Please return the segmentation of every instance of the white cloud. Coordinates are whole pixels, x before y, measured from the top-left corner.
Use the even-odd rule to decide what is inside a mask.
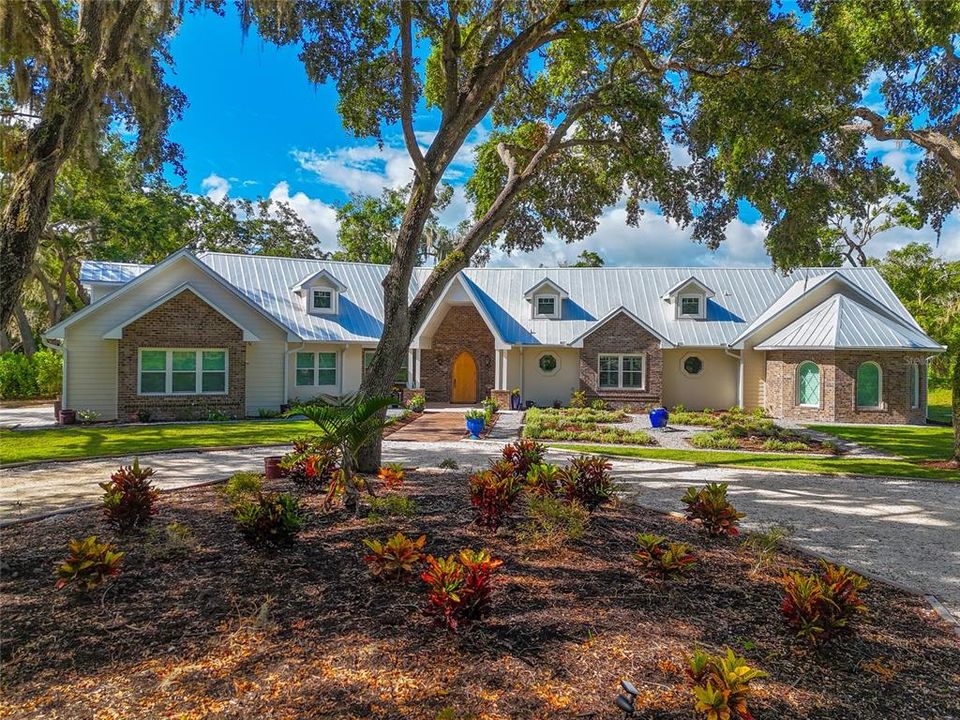
[[[231,187],[231,183],[227,179],[222,177],[215,173],[212,173],[201,181],[201,186],[204,191],[206,196],[215,202],[220,202],[228,193]]]
[[[318,199],[309,197],[302,191],[290,194],[289,184],[285,181],[281,181],[269,192],[269,199],[273,201],[288,204],[313,230],[319,239],[324,250],[332,250],[336,247],[337,229],[338,225],[335,208]]]
[[[303,169],[316,173],[320,182],[336,187],[346,192],[378,195],[385,188],[399,188],[409,183],[413,176],[412,162],[405,149],[388,146],[381,148],[375,145],[365,146],[342,147],[326,152],[293,150],[292,156]]]

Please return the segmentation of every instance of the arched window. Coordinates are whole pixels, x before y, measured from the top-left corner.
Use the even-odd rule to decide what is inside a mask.
[[[812,407],[820,407],[820,370],[817,364],[811,361],[804,361],[798,366],[797,373],[797,404],[801,406]]]
[[[908,367],[909,388],[910,408],[919,408],[920,404],[920,367],[919,363],[910,363]]]
[[[876,362],[868,361],[861,364],[857,369],[856,382],[856,402],[858,408],[880,408],[882,389],[882,374],[880,366]]]

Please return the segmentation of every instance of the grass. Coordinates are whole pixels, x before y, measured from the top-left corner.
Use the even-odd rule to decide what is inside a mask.
[[[64,460],[199,448],[283,444],[298,435],[316,432],[316,425],[306,420],[283,420],[279,421],[247,420],[249,421],[113,426],[73,426],[60,428],[16,431],[0,430],[0,464]]]
[[[952,422],[952,389],[948,386],[941,387],[930,387],[928,394],[928,417],[933,420],[948,423]]]
[[[848,474],[889,477],[914,478],[960,482],[960,475],[957,471],[925,467],[906,460],[895,460],[839,458],[805,455],[785,455],[779,456],[760,453],[642,448],[576,444],[551,444],[551,447],[595,454],[643,459],[686,462],[698,465],[723,466],[841,475]]]
[[[916,461],[949,459],[953,453],[954,433],[953,428],[929,426],[894,426],[842,425],[810,425],[812,429],[828,433],[849,441],[872,448],[878,451]]]

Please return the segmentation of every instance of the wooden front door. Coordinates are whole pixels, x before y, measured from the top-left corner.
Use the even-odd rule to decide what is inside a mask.
[[[471,354],[465,351],[457,355],[452,365],[452,403],[477,403],[477,368],[475,360]]]

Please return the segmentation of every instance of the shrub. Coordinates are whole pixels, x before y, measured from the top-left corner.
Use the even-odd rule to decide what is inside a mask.
[[[503,447],[501,453],[502,459],[514,465],[516,477],[525,478],[530,469],[534,465],[542,463],[547,448],[542,444],[529,439],[521,439]]]
[[[700,488],[689,487],[682,498],[682,502],[687,505],[687,518],[701,524],[711,535],[716,536],[724,534],[735,536],[739,534],[737,523],[745,514],[737,512],[733,505],[727,499],[728,483],[710,483]]]
[[[726,720],[731,717],[741,720],[753,720],[746,703],[750,693],[749,683],[755,679],[767,677],[766,673],[749,666],[744,658],[736,655],[729,647],[725,655],[713,655],[696,649],[688,664],[688,674],[694,682],[695,711],[702,714],[709,720]]]
[[[58,353],[42,348],[29,357],[20,352],[7,352],[0,354],[0,399],[47,397],[53,397],[60,393],[62,376],[62,356]]]
[[[738,440],[730,434],[728,430],[722,429],[709,432],[697,433],[690,437],[689,442],[694,447],[702,449],[736,449],[740,446]]]
[[[572,408],[585,408],[587,404],[587,399],[586,392],[582,390],[577,390],[572,393],[569,405]]]
[[[427,568],[420,577],[428,586],[428,601],[426,613],[434,616],[453,632],[460,626],[486,617],[489,613],[491,603],[492,575],[502,563],[500,559],[492,559],[487,550],[475,551],[464,549],[458,555],[450,555],[446,558],[434,558],[431,554],[426,557]]]
[[[100,412],[94,410],[80,409],[76,414],[81,423],[88,424],[96,422],[101,416]]]
[[[414,412],[421,412],[424,410],[426,403],[426,398],[421,392],[412,396],[407,403],[407,408]]]
[[[562,488],[562,474],[559,467],[553,464],[542,463],[531,466],[526,476],[525,489],[534,496],[557,496]]]
[[[413,499],[399,494],[388,494],[383,496],[370,498],[370,512],[367,519],[373,522],[378,522],[384,517],[409,517],[414,515],[417,510],[417,504]]]
[[[162,529],[148,528],[144,545],[145,555],[149,561],[161,561],[185,556],[197,549],[198,544],[190,528],[178,522],[171,522]]]
[[[264,476],[253,472],[237,472],[229,478],[224,487],[223,491],[231,503],[236,503],[262,492]]]
[[[869,585],[864,578],[842,566],[837,566],[821,561],[821,574],[805,576],[797,572],[786,573],[783,578],[785,594],[781,608],[787,622],[798,636],[813,644],[819,644],[848,629],[849,623],[857,614],[866,612],[866,607],[858,595]]]
[[[452,458],[445,458],[439,463],[438,467],[442,469],[452,469],[454,470],[459,469],[459,464],[456,459]]]
[[[403,484],[405,477],[405,472],[401,464],[395,463],[388,463],[378,469],[377,475],[386,489],[391,490],[399,489]]]
[[[42,349],[36,352],[31,358],[35,376],[38,394],[42,397],[53,397],[59,395],[61,390],[63,367],[63,356],[58,352]]]
[[[780,543],[787,535],[787,531],[780,527],[774,526],[763,532],[753,532],[743,541],[742,545],[746,548],[754,553],[756,557],[756,569],[768,564],[773,556]]]
[[[396,578],[412,572],[415,564],[421,561],[423,556],[421,552],[426,542],[426,536],[422,535],[416,540],[409,539],[399,531],[384,543],[378,540],[364,539],[363,543],[371,551],[363,557],[372,575]]]
[[[697,560],[687,544],[676,542],[670,542],[663,536],[650,533],[640,533],[637,537],[638,549],[635,556],[643,569],[646,577],[659,580],[664,580],[678,576],[686,572]]]
[[[235,509],[234,514],[238,528],[246,540],[255,547],[270,549],[291,545],[296,536],[303,527],[304,517],[298,500],[290,493],[259,493],[255,499],[241,501]]]
[[[132,466],[122,466],[112,475],[109,482],[99,484],[105,492],[102,499],[104,512],[108,521],[122,534],[148,523],[154,512],[153,504],[160,493],[152,487],[150,478],[155,474],[152,468],[140,466],[136,457]]]
[[[561,480],[564,494],[569,502],[579,502],[591,512],[605,502],[613,495],[615,487],[610,474],[612,467],[611,463],[603,458],[596,456],[583,455],[572,459],[569,465],[561,471]]]
[[[288,478],[297,486],[307,490],[318,490],[330,484],[340,469],[340,463],[341,457],[339,449],[309,438],[302,438],[294,441],[294,450],[282,459],[280,465]]]
[[[491,469],[474,473],[469,479],[470,495],[471,503],[474,508],[476,524],[495,531],[500,525],[522,486],[513,473],[498,473],[497,469],[509,464],[501,461],[493,465]]]
[[[69,556],[55,569],[58,579],[55,586],[58,590],[69,586],[84,592],[93,590],[105,583],[109,578],[119,573],[123,552],[116,551],[111,543],[99,543],[96,536],[91,536],[83,540],[70,540],[68,544]]]
[[[607,404],[605,400],[598,398],[591,402],[590,406],[592,410],[601,411],[605,411],[607,408]]]
[[[481,402],[484,409],[484,415],[485,423],[488,427],[492,422],[494,415],[499,411],[499,405],[493,398],[487,397]]]
[[[518,539],[527,546],[542,550],[557,549],[572,540],[581,539],[589,521],[589,513],[579,502],[565,503],[551,494],[533,495],[528,498],[526,511],[527,521],[518,531]]]
[[[258,417],[262,419],[271,419],[279,417],[281,414],[278,410],[271,408],[258,408]]]
[[[800,441],[786,441],[775,438],[769,438],[762,444],[762,449],[766,451],[781,452],[793,452],[804,451],[808,449],[808,445]]]

